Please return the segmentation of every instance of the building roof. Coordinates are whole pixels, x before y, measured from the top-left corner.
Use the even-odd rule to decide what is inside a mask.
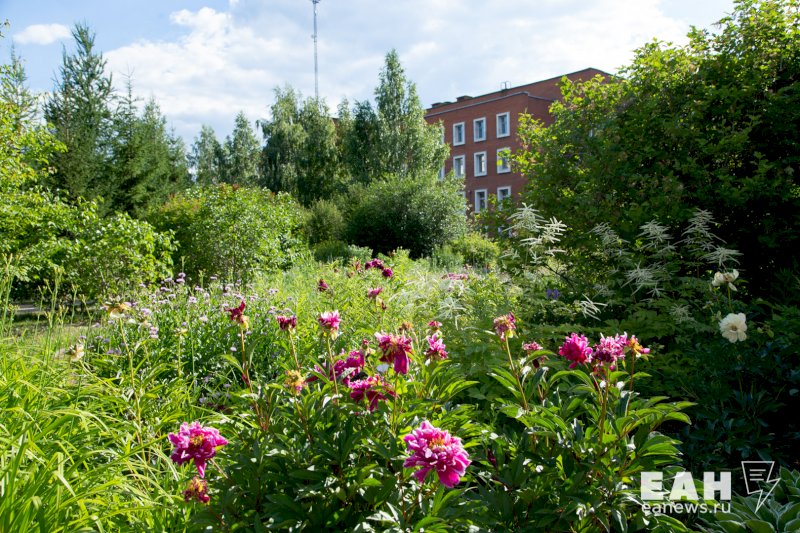
[[[474,97],[468,96],[459,96],[455,102],[444,102],[436,103],[426,110],[426,117],[434,116],[458,109],[475,106],[480,104],[514,96],[525,95],[531,98],[552,102],[561,97],[560,82],[565,77],[573,81],[584,81],[592,78],[597,75],[611,77],[605,72],[591,67],[582,70],[547,79],[527,84],[500,90]]]

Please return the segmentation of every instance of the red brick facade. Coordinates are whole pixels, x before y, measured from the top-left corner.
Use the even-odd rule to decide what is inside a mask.
[[[455,168],[457,174],[462,171],[465,181],[464,191],[471,210],[481,211],[490,195],[495,195],[516,197],[523,189],[527,179],[511,171],[504,165],[500,164],[502,150],[514,151],[520,147],[517,138],[518,117],[522,113],[528,113],[548,124],[553,120],[548,110],[551,103],[561,96],[559,84],[563,76],[555,78],[506,89],[476,97],[462,96],[454,102],[439,103],[426,110],[425,119],[432,124],[442,122],[445,142],[450,146],[450,155],[446,161],[444,171],[448,173]],[[605,72],[591,68],[564,75],[574,81],[590,79],[598,74],[608,76]]]

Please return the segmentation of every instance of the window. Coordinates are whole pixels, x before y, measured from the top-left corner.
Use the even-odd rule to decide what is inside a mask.
[[[503,148],[497,150],[497,173],[507,173],[511,171],[509,158],[510,154],[509,148]]]
[[[453,125],[453,145],[462,145],[465,141],[465,137],[464,124],[463,122],[457,123]]]
[[[474,155],[474,176],[485,176],[487,173],[487,165],[486,152],[476,152]]]
[[[497,192],[497,199],[499,203],[511,197],[511,186],[504,186],[502,187],[498,187]]]
[[[497,138],[505,137],[510,135],[510,125],[509,118],[510,116],[508,112],[504,113],[498,114],[496,116],[496,134]]]
[[[486,209],[487,193],[487,189],[480,189],[475,191],[474,212],[478,213],[485,209]]]
[[[439,172],[438,176],[439,180],[444,180],[445,176],[445,168],[446,167],[442,166],[439,171]]]
[[[453,169],[454,173],[457,178],[463,178],[465,175],[465,156],[463,155],[453,157]]]
[[[483,118],[475,119],[473,122],[474,141],[482,141],[486,139],[486,121],[485,117]]]

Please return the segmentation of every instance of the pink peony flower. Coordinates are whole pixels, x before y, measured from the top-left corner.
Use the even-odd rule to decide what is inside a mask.
[[[375,410],[379,401],[386,400],[388,396],[395,397],[395,392],[391,389],[389,384],[380,376],[371,376],[365,379],[351,381],[347,384],[351,390],[350,398],[358,402],[366,398],[368,402],[368,410],[371,412]]]
[[[376,287],[378,288],[369,289],[367,294],[369,298],[374,299],[383,291],[382,287]]]
[[[317,286],[318,290],[318,291],[323,292],[328,291],[329,287],[325,281],[323,280],[325,279],[320,279]]]
[[[170,433],[168,437],[175,448],[170,458],[179,465],[194,459],[200,477],[204,477],[205,468],[207,460],[215,456],[217,447],[225,446],[228,442],[219,433],[217,429],[211,428],[204,428],[198,421],[191,424],[186,423],[182,424],[177,434]]]
[[[383,261],[379,259],[373,259],[365,263],[365,269],[369,270],[369,269],[373,268],[382,270],[386,267]]]
[[[201,503],[205,504],[209,503],[210,498],[207,492],[208,490],[207,482],[203,479],[199,478],[195,476],[188,484],[186,490],[183,491],[185,501],[188,502],[194,499]]]
[[[330,380],[342,378],[341,381],[347,385],[350,381],[350,377],[356,375],[362,371],[365,365],[364,353],[358,350],[353,350],[348,355],[346,359],[339,359],[334,362],[333,371],[328,371],[328,376]],[[318,378],[314,374],[305,379],[305,383],[315,382]],[[325,370],[316,365],[317,372],[325,375]]]
[[[543,349],[541,345],[534,341],[532,341],[528,343],[523,343],[522,348],[526,353],[531,353]]]
[[[288,331],[295,330],[297,326],[297,315],[288,316],[280,315],[275,316],[279,326],[282,331]]]
[[[375,335],[378,341],[379,347],[382,352],[380,360],[389,363],[393,363],[395,373],[407,374],[408,370],[409,356],[412,350],[411,344],[411,340],[403,335],[399,335],[376,333]]]
[[[422,483],[430,470],[435,469],[441,484],[449,488],[453,487],[460,481],[460,477],[464,475],[466,468],[471,462],[467,453],[458,437],[453,437],[446,431],[441,430],[424,421],[421,426],[408,435],[404,439],[412,455],[405,460],[404,467],[409,468],[418,466],[423,467],[412,474]]]
[[[578,336],[577,333],[572,333],[570,337],[566,337],[565,342],[559,349],[559,355],[563,356],[568,360],[572,362],[569,367],[571,369],[575,368],[578,364],[584,364],[590,361],[592,353],[592,349],[588,347],[588,342],[585,336]]]
[[[318,318],[318,322],[324,333],[329,334],[333,340],[338,337],[339,327],[341,321],[338,311],[334,310],[321,313]]]
[[[390,267],[386,267],[382,269],[381,273],[384,278],[392,278],[393,276],[393,271]]]
[[[613,336],[612,338],[601,335],[601,341],[595,345],[593,349],[592,358],[592,362],[598,362],[602,364],[608,363],[613,370],[617,360],[624,357],[625,349],[628,343],[627,334]]]
[[[247,317],[243,314],[246,307],[246,304],[244,300],[240,300],[242,301],[238,307],[230,308],[226,309],[230,316],[231,320],[238,323],[243,326],[247,324]]]
[[[439,333],[440,330],[442,326],[442,323],[434,320],[428,323],[428,327],[433,335],[433,333]]]
[[[506,338],[512,338],[516,329],[515,317],[512,311],[506,315],[501,316],[495,319],[493,323],[496,334],[500,337],[501,340],[506,340]]]
[[[435,334],[425,337],[429,345],[429,349],[424,353],[428,357],[434,357],[440,359],[446,359],[448,355],[446,349],[445,345],[437,333],[433,333]]]

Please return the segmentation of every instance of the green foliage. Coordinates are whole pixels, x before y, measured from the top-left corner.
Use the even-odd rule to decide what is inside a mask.
[[[153,224],[163,231],[173,230],[178,245],[173,255],[175,265],[185,265],[184,270],[196,282],[201,274],[222,276],[228,279],[250,279],[258,272],[267,272],[289,267],[304,252],[305,247],[298,237],[301,216],[294,201],[284,193],[276,195],[264,190],[221,185],[193,188],[172,198],[149,217]]]
[[[563,85],[564,100],[551,106],[556,122],[548,127],[524,119],[519,130],[524,149],[515,156],[516,165],[531,179],[526,201],[540,210],[545,218],[555,216],[577,231],[569,247],[585,247],[581,234],[604,221],[625,240],[633,241],[641,225],[654,218],[671,227],[688,219],[695,208],[707,209],[724,229],[719,236],[745,254],[742,269],[748,272],[754,289],[781,299],[785,294],[774,278],[779,271],[795,269],[798,263],[796,239],[800,198],[797,193],[798,129],[790,126],[798,121],[800,106],[797,78],[800,61],[800,15],[793,0],[740,0],[731,16],[723,19],[716,35],[694,29],[687,46],[675,47],[656,42],[639,49],[632,64],[622,70],[620,78]]]
[[[443,245],[462,235],[466,228],[464,201],[460,192],[461,184],[453,179],[438,181],[431,176],[408,177],[393,176],[381,181],[375,182],[353,194],[354,203],[348,206],[346,232],[347,240],[360,246],[365,246],[381,253],[387,253],[397,248],[409,250],[413,258],[431,254],[436,247]]]
[[[313,246],[313,251],[314,257],[317,261],[326,262],[331,262],[337,260],[343,260],[346,262],[351,259],[356,259],[362,262],[369,261],[373,254],[371,249],[348,244],[345,242],[337,240],[327,240],[318,243]]]
[[[344,232],[345,221],[336,203],[327,199],[318,199],[310,208],[304,224],[305,232],[308,238],[309,243],[314,244],[326,241],[335,241],[340,239]]]
[[[194,170],[194,179],[196,184],[201,185],[208,185],[221,183],[224,175],[225,159],[225,153],[223,148],[218,140],[212,127],[207,125],[203,125],[200,133],[193,143],[188,160],[190,165]]]
[[[450,245],[452,251],[463,257],[465,263],[477,267],[490,267],[496,264],[500,254],[500,247],[493,241],[475,231],[471,231],[456,239]]]
[[[261,151],[260,144],[244,113],[240,111],[235,118],[235,125],[231,137],[226,138],[224,145],[224,156],[225,166],[221,176],[225,182],[247,186],[258,186],[260,181],[258,158]]]

